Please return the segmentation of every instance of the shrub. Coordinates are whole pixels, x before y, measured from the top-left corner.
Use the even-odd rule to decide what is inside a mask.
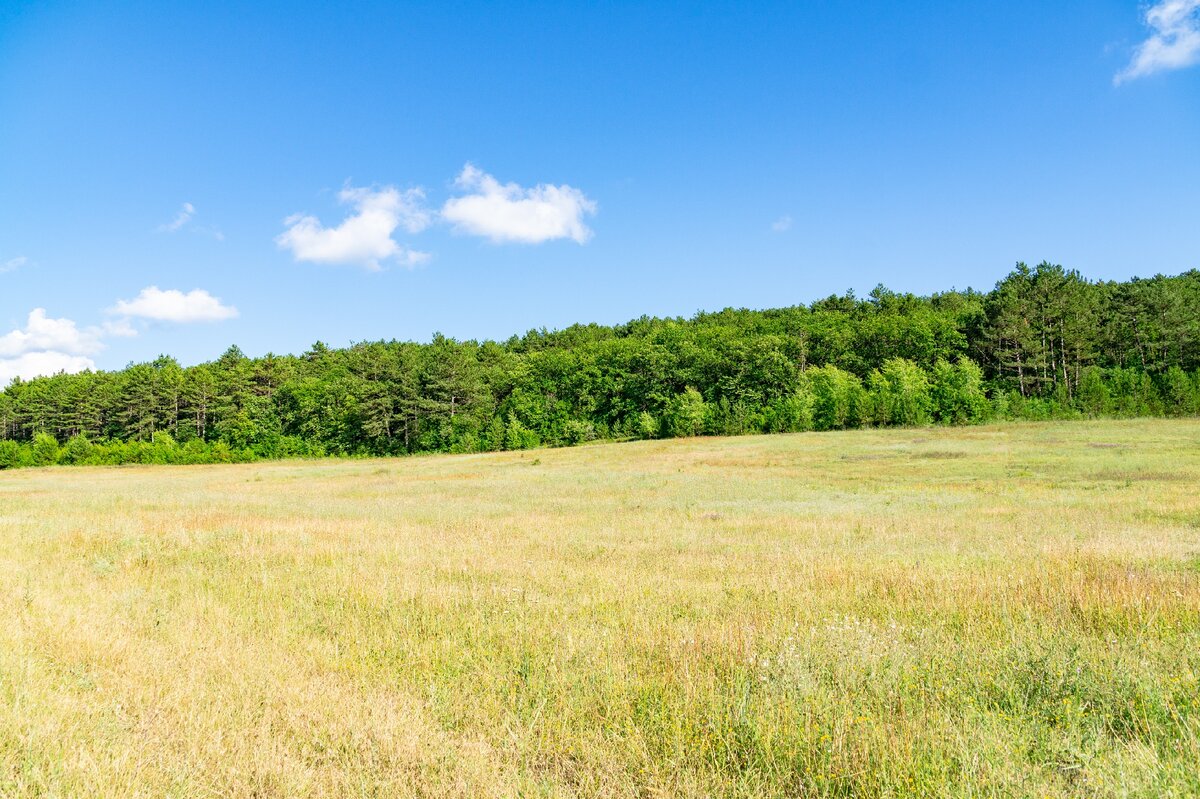
[[[984,390],[982,369],[972,361],[964,357],[952,364],[942,358],[934,365],[931,389],[932,410],[935,420],[945,424],[967,424],[983,422],[990,415],[991,409]]]
[[[18,442],[10,440],[0,440],[0,469],[7,469],[18,468],[25,465],[25,450]]]
[[[540,439],[536,432],[525,427],[514,414],[509,414],[505,434],[505,449],[516,450],[533,448],[540,445]]]
[[[182,446],[179,454],[180,462],[188,464],[199,464],[212,462],[210,448],[203,440],[197,439],[191,439]]]
[[[1131,417],[1160,415],[1162,410],[1162,403],[1153,381],[1147,373],[1133,369],[1117,369],[1110,371],[1114,408],[1117,414]]]
[[[498,451],[504,449],[505,441],[506,427],[503,418],[498,415],[494,415],[486,429],[481,442],[481,449],[484,451]]]
[[[598,437],[597,432],[593,424],[589,422],[581,421],[572,419],[567,421],[563,427],[563,437],[565,442],[569,444],[574,445],[594,440]]]
[[[34,438],[31,448],[31,456],[32,464],[36,466],[48,466],[57,463],[60,448],[56,438],[45,433],[38,433]]]
[[[699,435],[703,430],[707,412],[706,404],[701,393],[692,387],[687,387],[685,391],[675,396],[669,403],[663,418],[663,424],[667,435],[673,437],[683,437]]]
[[[1162,378],[1162,397],[1165,411],[1167,415],[1174,416],[1188,415],[1196,412],[1196,396],[1192,381],[1184,370],[1178,366],[1172,366]]]
[[[58,462],[71,465],[79,465],[88,463],[93,453],[94,447],[84,434],[78,434],[70,438],[63,447],[58,458]]]
[[[708,432],[719,435],[743,435],[761,432],[763,428],[763,418],[761,413],[755,410],[755,406],[740,399],[732,401],[723,397],[717,403],[708,405],[708,417],[704,427]]]
[[[802,387],[792,394],[778,399],[769,404],[764,413],[764,431],[775,433],[800,432],[812,429],[813,421],[813,396],[806,382]]]
[[[865,401],[865,396],[861,381],[857,376],[831,365],[808,371],[813,397],[813,427],[817,430],[828,430],[861,426]]]
[[[209,462],[214,463],[224,463],[233,462],[234,455],[228,444],[224,440],[219,440],[212,443],[209,447]]]
[[[1111,412],[1111,393],[1106,383],[1103,370],[1097,367],[1089,366],[1082,370],[1076,392],[1075,402],[1080,411],[1090,417],[1098,417]]]
[[[928,375],[918,366],[907,359],[895,358],[886,361],[881,370],[875,370],[870,377],[871,404],[873,420],[880,425],[923,425],[929,423],[932,404]]]
[[[653,415],[646,411],[642,411],[635,419],[634,428],[634,433],[638,438],[646,439],[657,438],[659,434],[659,423]]]

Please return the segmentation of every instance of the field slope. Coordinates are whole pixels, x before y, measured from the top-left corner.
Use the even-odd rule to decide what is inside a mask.
[[[484,455],[206,467],[25,470],[0,474],[0,797],[284,796],[706,796],[1185,797],[1200,792],[1200,422],[1144,420],[664,441]]]

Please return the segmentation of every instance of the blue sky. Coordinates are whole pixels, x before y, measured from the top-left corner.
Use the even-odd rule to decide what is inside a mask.
[[[54,369],[113,368],[168,352],[187,364],[214,358],[235,342],[250,354],[302,351],[319,338],[334,345],[379,338],[500,338],[532,328],[739,307],[779,307],[878,284],[921,293],[952,287],[988,288],[1018,260],[1058,262],[1100,279],[1200,268],[1200,0],[967,3],[326,3],[235,4],[0,2],[0,6],[0,379]]]

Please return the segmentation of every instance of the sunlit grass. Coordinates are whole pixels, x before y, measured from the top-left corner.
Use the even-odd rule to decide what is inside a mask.
[[[1133,421],[664,441],[503,454],[207,467],[28,470],[0,474],[0,796],[597,796],[1186,797],[1200,792],[1200,422]]]

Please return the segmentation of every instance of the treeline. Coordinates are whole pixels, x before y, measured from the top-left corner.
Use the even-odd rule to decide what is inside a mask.
[[[576,325],[560,331],[535,331],[501,342],[460,342],[436,334],[431,343],[371,342],[334,350],[319,342],[302,355],[249,358],[234,346],[214,362],[186,368],[167,357],[117,370],[14,381],[0,395],[0,468],[58,463],[198,463],[300,456],[466,452],[574,444],[590,440],[838,429],[866,426],[978,423],[985,420],[1194,414],[1200,412],[1200,271],[1121,282],[1089,282],[1078,273],[1045,263],[1033,268],[1021,264],[990,292],[950,291],[923,297],[876,288],[866,299],[847,294],[799,306],[763,311],[735,310],[698,314],[690,320],[643,318],[618,326]]]

